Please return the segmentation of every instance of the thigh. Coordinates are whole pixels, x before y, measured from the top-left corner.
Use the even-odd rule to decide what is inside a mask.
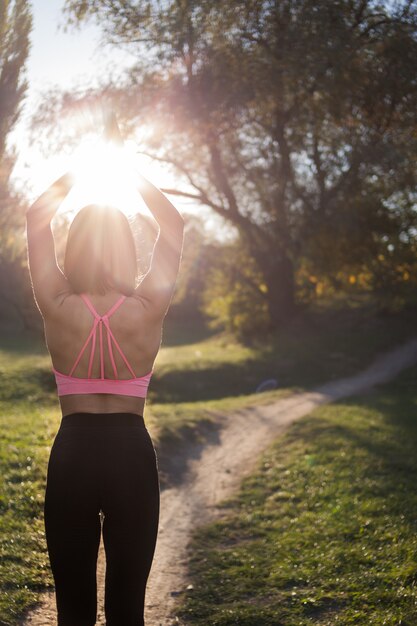
[[[108,452],[105,474],[105,481],[103,485],[102,506],[104,514],[103,536],[107,552],[114,552],[115,556],[123,554],[125,560],[131,557],[147,562],[150,566],[155,546],[159,520],[160,490],[156,454],[149,433],[145,428],[137,432],[115,437]]]
[[[108,457],[105,488],[103,496],[103,537],[106,555],[106,583],[105,606],[107,625],[112,626],[127,626],[143,624],[144,605],[146,585],[154,554],[158,531],[160,498],[157,462],[156,455],[148,432],[133,436],[116,438],[112,443],[112,450]]]
[[[51,451],[48,467],[44,516],[47,545],[55,586],[58,615],[58,624],[67,625],[79,624],[92,625],[96,622],[96,566],[101,530],[99,511],[97,476],[94,470],[94,449],[88,449],[83,440],[73,434],[58,433]]]
[[[99,490],[98,473],[96,468],[97,462],[94,446],[69,433],[59,432],[52,447],[48,465],[45,498],[45,522],[47,533],[57,532],[62,540],[66,538],[76,540],[90,534],[92,526],[91,522],[94,521],[94,537],[97,531],[96,520],[99,513]]]

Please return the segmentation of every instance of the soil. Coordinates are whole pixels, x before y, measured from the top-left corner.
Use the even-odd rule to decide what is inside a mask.
[[[370,392],[374,387],[393,378],[402,370],[417,362],[417,337],[395,349],[379,355],[369,367],[354,376],[332,381],[309,392],[296,393],[267,405],[261,405],[237,411],[227,415],[216,415],[212,424],[201,426],[200,440],[180,446],[169,456],[163,451],[157,453],[161,479],[161,497],[159,531],[154,559],[147,586],[145,621],[148,626],[173,626],[181,623],[175,615],[176,601],[181,594],[193,592],[187,588],[191,583],[187,576],[188,546],[192,531],[199,526],[219,518],[226,513],[217,506],[221,501],[234,494],[239,487],[242,479],[253,472],[260,455],[276,437],[280,435],[292,422],[309,413],[316,407],[355,394]],[[54,626],[56,622],[55,598],[53,593],[45,593],[40,603],[20,622],[20,626]],[[99,588],[97,626],[105,626],[103,606],[103,585],[105,570],[105,554],[101,543],[97,572],[97,579]]]

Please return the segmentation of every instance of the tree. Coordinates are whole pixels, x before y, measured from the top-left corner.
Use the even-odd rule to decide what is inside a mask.
[[[224,329],[230,332],[239,340],[244,343],[251,343],[258,338],[265,339],[265,330],[268,326],[268,313],[266,293],[266,285],[262,283],[262,278],[253,258],[249,256],[239,242],[235,241],[227,244],[212,244],[210,251],[210,262],[207,266],[206,282],[202,298],[201,310],[208,318],[208,327],[215,329]]]
[[[410,232],[416,225],[415,209],[392,211],[393,198],[401,191],[404,207],[414,207],[416,132],[416,102],[417,14],[415,1],[380,2],[363,0],[238,0],[230,4],[216,0],[173,0],[165,2],[138,0],[66,0],[65,9],[69,24],[79,25],[93,19],[102,27],[106,43],[137,49],[137,66],[129,71],[124,83],[106,89],[106,98],[116,100],[118,110],[123,109],[128,129],[139,123],[149,128],[146,153],[172,166],[189,188],[169,191],[205,204],[238,228],[242,244],[258,266],[266,292],[258,295],[266,298],[271,329],[290,319],[298,302],[294,275],[301,255],[316,255],[322,263],[344,265],[350,256],[363,259],[376,259],[392,230]],[[69,111],[79,97],[66,95],[64,101]]]
[[[22,201],[10,186],[10,177],[17,155],[7,147],[7,138],[15,126],[20,114],[27,87],[25,76],[25,65],[29,51],[29,37],[32,25],[30,6],[26,0],[16,0],[12,3],[5,0],[0,0],[0,287],[2,300],[10,305],[13,312],[19,315],[27,326],[27,317],[23,308],[22,290],[24,290],[22,265],[26,255],[22,233],[24,226],[24,210]]]

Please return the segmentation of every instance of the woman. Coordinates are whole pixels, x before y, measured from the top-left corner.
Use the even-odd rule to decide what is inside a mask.
[[[117,209],[88,205],[75,216],[68,235],[63,273],[57,265],[51,224],[52,216],[73,185],[72,175],[66,174],[54,183],[27,211],[27,234],[29,267],[35,300],[43,318],[46,342],[52,361],[62,413],[61,424],[53,444],[49,461],[45,499],[45,525],[48,550],[55,586],[59,626],[93,626],[97,619],[96,567],[101,527],[106,555],[105,608],[107,626],[139,626],[144,624],[145,589],[155,549],[159,518],[159,478],[155,451],[143,417],[147,390],[161,341],[162,325],[170,303],[179,268],[183,241],[183,218],[165,196],[144,177],[139,176],[138,189],[159,225],[159,234],[155,244],[150,268],[140,284],[135,284],[137,268],[134,240],[127,218]]]

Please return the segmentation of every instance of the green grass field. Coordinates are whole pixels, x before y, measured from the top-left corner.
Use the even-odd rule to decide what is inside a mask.
[[[190,548],[190,573],[194,587],[183,596],[179,613],[180,623],[198,626],[305,626],[363,625],[416,626],[417,615],[417,366],[407,370],[394,381],[378,388],[371,393],[319,408],[296,423],[262,455],[256,472],[243,482],[239,494],[223,503],[225,518],[198,530]]]
[[[158,454],[174,454],[179,443],[199,435],[199,423],[216,422],[216,416],[244,406],[271,401],[296,389],[307,389],[327,380],[355,372],[369,364],[374,354],[402,342],[415,332],[415,310],[393,316],[375,317],[372,307],[359,310],[319,310],[294,320],[290,326],[264,343],[250,346],[240,344],[224,334],[211,335],[200,328],[186,327],[166,320],[162,348],[158,356],[145,412],[145,420],[153,438]],[[47,462],[53,438],[59,426],[60,414],[49,358],[43,340],[24,333],[0,337],[0,625],[14,626],[24,610],[37,599],[40,592],[52,586],[46,550],[43,526],[43,500]],[[278,379],[278,389],[260,394],[254,392],[261,381],[272,377]]]

